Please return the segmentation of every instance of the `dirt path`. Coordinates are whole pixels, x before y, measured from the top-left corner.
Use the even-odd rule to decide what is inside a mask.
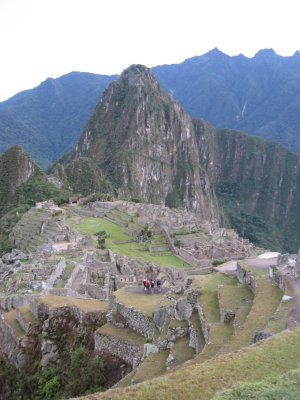
[[[243,260],[244,263],[251,267],[260,268],[267,268],[272,265],[276,265],[277,263],[277,257],[268,258],[264,258],[254,257],[252,258],[248,258]]]

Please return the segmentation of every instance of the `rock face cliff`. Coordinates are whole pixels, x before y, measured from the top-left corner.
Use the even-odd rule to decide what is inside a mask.
[[[146,67],[139,65],[133,65],[122,73],[118,80],[112,83],[104,93],[75,148],[64,160],[67,174],[68,166],[73,160],[88,157],[93,160],[101,170],[106,179],[110,181],[119,196],[128,197],[137,197],[143,201],[158,204],[162,203],[171,206],[183,206],[196,212],[204,218],[219,220],[215,198],[205,171],[200,168],[199,157],[193,123],[190,117],[183,112],[182,108],[161,90],[157,81]]]
[[[201,120],[194,121],[202,168],[206,170],[211,183],[214,188],[220,204],[230,224],[241,236],[245,236],[255,243],[262,246],[283,251],[294,252],[298,250],[300,239],[299,227],[300,221],[300,157],[286,150],[281,146],[275,143],[268,143],[258,138],[249,137],[236,131],[216,129]]]

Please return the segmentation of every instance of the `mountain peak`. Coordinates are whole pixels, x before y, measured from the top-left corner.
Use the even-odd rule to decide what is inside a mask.
[[[126,80],[126,81],[129,85],[136,86],[142,86],[146,83],[144,82],[149,82],[155,83],[156,81],[149,68],[145,67],[144,65],[138,64],[134,64],[129,67],[123,71],[119,78],[122,81]]]
[[[263,61],[273,60],[278,57],[279,57],[276,53],[272,48],[268,48],[270,49],[262,49],[257,52],[254,57],[254,59],[265,60]]]

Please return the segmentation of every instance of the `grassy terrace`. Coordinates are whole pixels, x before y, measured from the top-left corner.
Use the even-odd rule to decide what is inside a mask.
[[[295,304],[294,293],[294,291],[289,281],[286,278],[285,282],[286,286],[285,294],[290,296],[293,298],[292,299],[286,302],[281,302],[279,306],[275,312],[270,319],[266,328],[265,331],[274,334],[280,332],[285,329],[287,328],[286,321],[288,316],[292,309]]]
[[[249,303],[244,303],[244,299],[250,300],[250,304],[252,301],[254,296],[248,285],[244,285],[237,287],[224,285],[219,288],[219,292],[222,304],[225,310],[232,310],[243,307],[245,308],[249,308]]]
[[[60,296],[50,295],[48,296],[42,297],[36,300],[39,302],[47,305],[51,308],[55,308],[67,306],[72,306],[76,307],[85,312],[99,311],[105,311],[107,308],[107,302],[99,300],[81,299]]]
[[[136,384],[145,381],[146,379],[150,379],[161,376],[166,370],[166,360],[169,354],[169,350],[165,350],[159,353],[149,355],[138,369],[132,378]],[[127,382],[128,385],[131,382]]]
[[[252,382],[269,377],[273,377],[287,372],[298,367],[300,356],[300,327],[292,331],[281,333],[257,344],[240,350],[232,354],[225,354],[200,364],[184,365],[165,375],[129,388],[122,389],[110,390],[105,393],[94,394],[84,398],[96,400],[100,399],[145,400],[161,399],[162,400],[177,400],[181,399],[196,400],[208,400],[214,397],[216,393],[234,386],[241,382]]]
[[[263,279],[258,280],[258,287],[256,290],[255,295],[251,309],[244,323],[235,329],[235,334],[228,343],[224,345],[222,351],[231,352],[236,350],[244,346],[250,345],[255,333],[255,332],[263,330],[274,313],[279,305],[282,297],[282,293],[274,284],[271,280],[262,278]]]
[[[221,301],[225,311],[230,310],[236,309],[236,315],[233,324],[234,332],[243,325],[251,309],[254,296],[251,290],[248,285],[243,285],[238,287],[234,286],[229,286],[225,285],[221,287],[220,286],[219,290]]]
[[[83,218],[79,219],[79,217],[74,216],[67,220],[72,227],[78,230],[86,235],[91,236],[100,231],[104,230],[111,236],[106,239],[106,247],[111,249],[116,254],[122,254],[134,259],[140,259],[146,262],[154,263],[162,267],[191,268],[191,266],[187,263],[173,255],[160,255],[152,256],[144,245],[132,241],[128,243],[128,241],[132,240],[132,237],[123,232],[125,228],[103,218]],[[157,239],[160,236],[155,236],[156,245],[160,245]]]
[[[225,392],[214,397],[213,400],[251,400],[255,399],[266,400],[278,399],[289,400],[295,400],[300,398],[300,368],[299,368],[289,372],[289,373],[275,377],[265,379],[261,381],[253,383],[244,383],[231,390]]]
[[[218,298],[218,285],[226,285],[235,287],[237,283],[237,279],[235,277],[227,276],[221,273],[215,273],[208,275],[199,276],[193,282],[192,287],[199,289],[201,294],[200,295],[199,300],[205,316],[210,325],[209,338],[209,344],[206,345],[201,353],[194,358],[193,363],[202,362],[212,357],[220,350],[223,345],[229,341],[233,333],[233,326],[230,324],[225,324],[220,322],[220,316]]]
[[[179,365],[188,360],[191,360],[195,355],[195,351],[193,348],[189,347],[189,336],[186,336],[177,340],[176,341],[174,347],[172,348],[172,352],[174,355],[175,359],[173,363],[170,366],[175,367]]]
[[[115,292],[114,291],[114,295],[117,301],[122,304],[129,307],[133,307],[149,317],[153,317],[152,316],[153,311],[161,306],[171,304],[171,301],[163,301],[164,294],[148,294],[144,293],[142,286],[140,289],[140,293],[131,292],[125,289],[127,288],[122,288]]]
[[[129,343],[139,347],[142,349],[144,344],[144,338],[133,331],[132,329],[128,328],[119,328],[109,323],[106,324],[102,326],[103,327],[98,328],[96,332],[106,336],[110,336],[115,337],[121,340]]]
[[[24,320],[27,323],[31,322],[31,323],[35,322],[35,318],[33,314],[31,312],[28,304],[21,306],[16,309],[21,313]]]

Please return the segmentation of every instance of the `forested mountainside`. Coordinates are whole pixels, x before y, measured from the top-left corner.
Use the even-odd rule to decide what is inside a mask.
[[[202,118],[219,128],[228,128],[235,129],[273,141],[280,143],[292,152],[300,152],[300,53],[296,52],[293,56],[287,57],[279,56],[272,49],[260,50],[252,59],[241,55],[231,57],[215,49],[206,54],[188,59],[179,64],[161,66],[153,68],[153,72],[165,90],[171,93],[175,99],[179,101],[186,112],[194,118]]]
[[[0,103],[0,152],[4,151],[11,146],[15,144],[21,145],[41,167],[47,167],[72,148],[78,138],[85,123],[92,113],[95,106],[99,100],[103,91],[115,77],[79,72],[73,72],[56,79],[48,79],[35,88],[20,93],[6,101]]]
[[[298,252],[300,237],[298,228],[300,221],[300,156],[290,152],[278,144],[266,142],[260,138],[250,137],[237,131],[221,129],[216,129],[204,121],[200,120],[194,120],[195,127],[202,167],[207,171],[211,184],[214,189],[220,205],[227,219],[227,223],[235,229],[240,235],[248,238],[253,242],[264,247],[287,252]]]

